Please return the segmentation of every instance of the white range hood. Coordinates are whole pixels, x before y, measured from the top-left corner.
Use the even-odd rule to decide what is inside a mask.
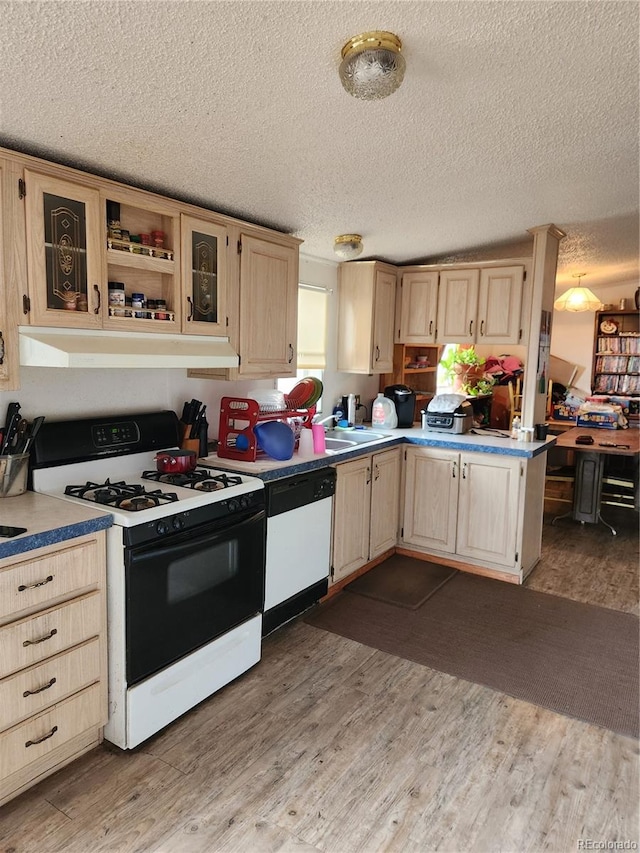
[[[226,337],[217,337],[171,334],[119,332],[20,326],[19,331],[20,352],[20,364],[24,366],[80,368],[224,368],[238,366],[239,359]]]

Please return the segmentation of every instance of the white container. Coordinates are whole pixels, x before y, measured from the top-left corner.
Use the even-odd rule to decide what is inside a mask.
[[[385,397],[383,393],[379,392],[372,405],[372,426],[377,428],[392,429],[397,428],[397,415],[394,403],[390,398]]]
[[[308,428],[303,428],[300,433],[299,439],[298,452],[300,456],[314,456],[314,442],[312,430]]]

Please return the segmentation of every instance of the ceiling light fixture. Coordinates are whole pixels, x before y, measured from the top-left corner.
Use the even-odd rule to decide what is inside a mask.
[[[335,238],[334,243],[334,251],[338,256],[344,260],[350,260],[361,254],[363,250],[362,237],[358,234],[344,234]]]
[[[354,97],[365,100],[376,100],[384,98],[394,93],[403,81],[406,65],[404,57],[401,53],[402,41],[393,33],[382,31],[373,31],[361,34],[350,39],[342,49],[342,60],[339,70],[340,79],[345,90]]]
[[[571,277],[578,278],[579,282],[579,286],[571,288],[554,302],[554,308],[559,311],[583,312],[584,311],[596,311],[602,309],[602,303],[593,293],[590,289],[580,285],[580,280],[586,274],[583,273],[579,274],[575,274]]]

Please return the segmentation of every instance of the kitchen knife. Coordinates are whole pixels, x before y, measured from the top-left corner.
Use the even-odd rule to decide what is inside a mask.
[[[13,402],[8,405],[6,419],[3,434],[2,444],[0,446],[0,455],[4,455],[8,452],[13,435],[9,435],[10,428],[15,424],[16,428],[20,420],[19,414],[20,406],[19,402]]]
[[[16,411],[7,427],[6,428],[2,446],[1,455],[6,455],[10,454],[13,448],[13,442],[21,420],[19,412]]]
[[[43,415],[35,418],[31,425],[30,429],[27,434],[27,438],[23,448],[22,453],[28,453],[45,419]]]

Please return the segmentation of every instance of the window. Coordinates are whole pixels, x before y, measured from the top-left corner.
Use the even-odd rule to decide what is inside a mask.
[[[298,290],[298,331],[297,373],[295,378],[277,379],[277,388],[287,394],[302,377],[313,376],[321,380],[326,365],[327,303],[329,291],[322,287],[300,283]],[[322,397],[316,405],[317,411],[322,411]]]

